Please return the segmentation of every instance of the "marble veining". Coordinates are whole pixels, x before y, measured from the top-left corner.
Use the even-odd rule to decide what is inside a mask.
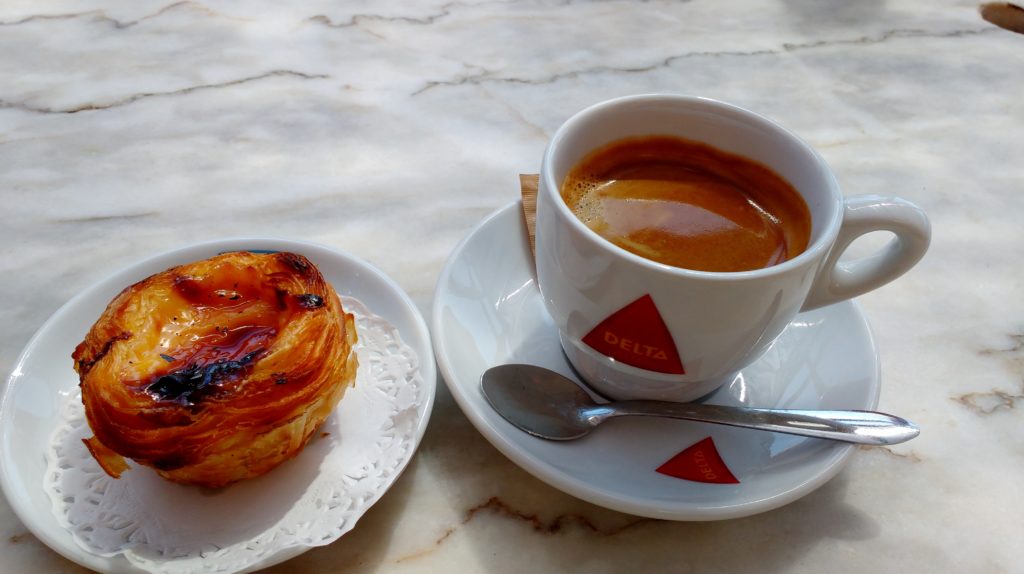
[[[94,104],[89,103],[70,108],[58,109],[37,107],[24,103],[13,103],[0,100],[0,108],[13,108],[30,112],[52,114],[73,114],[81,112],[103,110],[126,105],[145,98],[173,96],[192,93],[197,91],[230,87],[274,77],[290,77],[308,80],[313,79],[324,79],[330,77],[322,74],[309,74],[288,70],[273,70],[262,74],[219,83],[198,85],[165,92],[149,92],[135,93],[114,101]]]
[[[1009,335],[1012,345],[1008,348],[988,348],[980,350],[978,355],[998,359],[1004,368],[1016,377],[1016,389],[1011,391],[996,389],[985,392],[973,392],[953,397],[954,400],[971,410],[981,415],[988,415],[1004,409],[1015,409],[1018,401],[1024,399],[1024,333],[1017,333]]]
[[[421,558],[433,552],[460,528],[467,527],[480,514],[523,522],[530,526],[535,533],[553,535],[567,529],[579,529],[591,535],[602,537],[614,536],[636,526],[653,521],[652,519],[640,518],[609,527],[596,526],[587,516],[575,513],[563,514],[544,520],[535,513],[530,513],[512,507],[497,497],[491,497],[486,502],[473,506],[467,510],[463,519],[458,525],[450,527],[434,541],[433,545],[424,549],[396,559],[395,563],[403,563]]]
[[[271,572],[822,572],[1021,572],[1020,510],[1024,504],[1018,478],[1024,466],[1024,288],[1023,165],[1024,35],[1008,30],[1017,8],[990,6],[984,19],[975,0],[785,0],[673,1],[488,0],[332,1],[11,0],[0,5],[0,199],[0,372],[9,373],[33,332],[73,294],[130,263],[185,244],[227,236],[270,235],[323,243],[358,255],[381,268],[403,286],[426,316],[441,267],[452,249],[480,219],[518,197],[518,173],[536,173],[549,136],[573,112],[606,98],[646,92],[685,92],[729,101],[769,116],[801,136],[825,156],[846,194],[897,194],[925,207],[935,229],[930,252],[914,270],[896,282],[860,298],[880,351],[883,386],[880,408],[920,423],[922,436],[901,446],[859,449],[839,476],[805,498],[766,514],[719,523],[680,523],[641,519],[582,502],[540,482],[501,455],[469,423],[442,384],[424,443],[400,480],[343,539],[274,567]],[[85,572],[38,541],[0,499],[0,573]],[[885,238],[867,237],[852,250],[863,254]]]
[[[96,22],[103,22],[108,23],[119,29],[129,28],[147,20],[158,17],[172,10],[183,7],[187,7],[201,11],[211,16],[224,16],[198,3],[189,0],[185,0],[169,4],[148,15],[131,20],[122,21],[109,16],[102,10],[92,10],[85,12],[46,14],[33,14],[14,20],[0,21],[0,26],[12,26],[40,20],[58,20],[82,18],[86,18]]]
[[[485,70],[473,75],[463,76],[455,80],[430,82],[412,94],[416,95],[437,87],[487,83],[491,82],[536,85],[553,83],[559,80],[593,74],[632,74],[649,72],[662,68],[670,67],[678,61],[691,58],[712,58],[774,55],[787,52],[846,45],[868,45],[884,42],[892,39],[925,37],[932,38],[944,38],[993,33],[993,28],[957,30],[938,33],[924,30],[904,29],[888,30],[875,37],[864,36],[848,39],[825,40],[802,43],[783,43],[778,49],[763,49],[747,51],[697,51],[671,55],[651,64],[632,67],[613,67],[601,65],[579,70],[573,70],[541,78],[500,77],[493,71]]]

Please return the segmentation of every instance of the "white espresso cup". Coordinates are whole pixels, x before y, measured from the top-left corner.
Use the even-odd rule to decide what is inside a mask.
[[[876,288],[902,275],[922,258],[930,241],[930,226],[924,211],[903,199],[871,195],[844,198],[837,181],[823,158],[798,137],[770,120],[742,108],[709,99],[675,95],[642,95],[609,100],[575,114],[556,131],[545,153],[541,169],[536,214],[536,256],[538,283],[545,304],[559,331],[562,347],[573,366],[594,390],[613,399],[694,400],[718,388],[763,354],[799,312],[843,301]],[[706,144],[766,165],[787,180],[805,200],[812,218],[808,247],[792,259],[761,269],[737,272],[696,271],[661,264],[625,250],[604,239],[578,219],[563,200],[559,190],[565,176],[591,152],[621,139],[651,135],[673,136]],[[838,259],[857,237],[877,230],[892,232],[895,237],[875,254],[850,261]]]

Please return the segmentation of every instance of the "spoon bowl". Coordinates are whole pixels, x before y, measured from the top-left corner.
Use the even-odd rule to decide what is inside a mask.
[[[570,440],[583,437],[597,426],[588,417],[589,410],[599,406],[586,391],[569,379],[553,371],[538,366],[509,364],[492,368],[485,372],[481,381],[484,395],[493,408],[504,418],[522,430],[537,437],[555,440]]]

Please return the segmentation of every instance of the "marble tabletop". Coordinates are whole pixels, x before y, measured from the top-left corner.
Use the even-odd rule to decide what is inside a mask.
[[[17,0],[0,5],[0,369],[7,374],[32,333],[71,295],[127,264],[188,243],[229,236],[266,235],[314,241],[353,253],[377,265],[406,289],[428,321],[433,290],[446,256],[479,220],[518,197],[518,174],[536,172],[546,141],[563,120],[588,104],[624,94],[670,92],[710,96],[761,112],[801,135],[825,155],[847,194],[894,193],[919,204],[931,215],[934,236],[929,254],[908,276],[859,299],[878,338],[883,382],[880,408],[919,422],[922,436],[904,445],[859,450],[839,476],[806,497],[771,512],[732,521],[691,523],[640,519],[583,502],[536,479],[501,455],[468,422],[442,383],[423,444],[402,477],[346,537],[271,568],[270,572],[837,572],[1022,572],[1024,429],[1024,162],[1024,37],[983,21],[976,2],[905,0],[644,1],[494,0],[380,2],[168,0],[58,2]],[[0,573],[85,571],[37,541],[0,497]]]

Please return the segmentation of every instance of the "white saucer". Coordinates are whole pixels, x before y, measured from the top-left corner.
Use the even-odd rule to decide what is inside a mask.
[[[158,255],[118,272],[78,294],[51,316],[27,344],[0,394],[0,485],[10,505],[25,525],[43,542],[69,559],[91,569],[106,572],[140,572],[122,555],[104,556],[84,550],[57,520],[44,487],[45,457],[64,402],[77,388],[78,378],[72,368],[71,352],[111,299],[124,287],[174,265],[205,258],[227,251],[247,250],[290,251],[308,256],[342,297],[355,297],[371,311],[397,329],[403,342],[417,354],[420,385],[414,406],[405,416],[409,424],[408,445],[372,492],[353,507],[351,518],[335,533],[340,536],[389,489],[410,460],[425,431],[435,395],[436,378],[429,332],[414,304],[398,285],[371,265],[355,257],[317,244],[277,239],[243,238],[203,243]],[[262,555],[244,567],[249,570],[266,567],[302,553],[311,546],[329,543],[333,538],[312,544],[288,546]],[[294,474],[295,461],[290,461],[268,475],[240,484],[251,490],[261,488],[258,484],[278,484],[280,480],[263,480],[276,473]],[[276,490],[258,493],[261,500],[287,499],[295,494]],[[379,428],[348,435],[375,443]],[[339,406],[342,411],[351,398],[359,393],[352,389]],[[317,442],[337,449],[335,440]],[[365,408],[360,404],[348,408]]]
[[[835,442],[693,422],[637,417],[613,419],[583,439],[566,442],[545,441],[519,431],[493,411],[480,391],[480,376],[489,367],[506,363],[528,363],[547,367],[576,379],[560,348],[556,330],[540,298],[519,201],[502,208],[478,225],[451,254],[438,281],[433,308],[432,333],[439,367],[449,389],[471,422],[496,448],[536,477],[570,494],[605,507],[637,515],[672,520],[714,520],[741,517],[773,509],[803,497],[835,476],[855,450],[853,446]],[[807,409],[875,409],[880,391],[879,361],[870,328],[859,306],[850,301],[799,315],[765,355],[705,401],[714,404]],[[710,484],[661,475],[655,470],[678,453],[709,436],[739,484]]]

